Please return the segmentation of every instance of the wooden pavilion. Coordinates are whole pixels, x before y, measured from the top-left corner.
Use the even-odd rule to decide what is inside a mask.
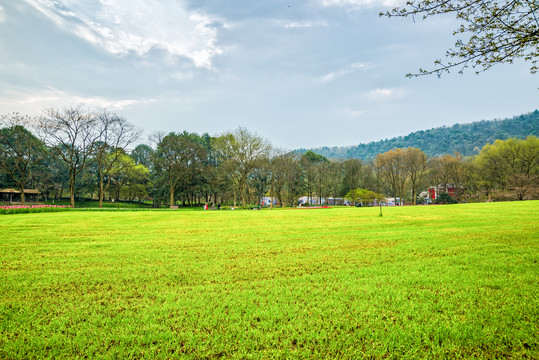
[[[21,202],[21,191],[16,189],[10,188],[0,189],[0,202],[5,202],[14,203]],[[30,202],[39,202],[39,191],[36,189],[24,189],[25,201]]]

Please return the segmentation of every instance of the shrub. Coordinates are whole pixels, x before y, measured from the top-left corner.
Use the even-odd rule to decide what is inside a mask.
[[[71,207],[67,205],[6,205],[4,206],[0,206],[0,214],[12,214],[29,213],[52,212],[71,210]]]
[[[452,197],[447,193],[440,193],[437,198],[435,202],[437,204],[456,204],[457,202],[457,200]]]

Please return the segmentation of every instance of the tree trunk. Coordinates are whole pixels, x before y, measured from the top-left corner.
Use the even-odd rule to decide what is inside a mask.
[[[273,209],[273,198],[274,194],[272,193],[274,193],[273,180],[272,180],[270,188],[270,209]]]
[[[100,179],[99,196],[99,208],[102,208],[104,195],[104,181],[102,172],[100,170]]]
[[[70,203],[72,208],[76,207],[75,206],[75,194],[74,196],[75,188],[75,178],[74,174],[70,174]]]
[[[110,180],[111,182],[110,175],[107,180],[107,182],[105,186],[104,185],[103,194],[103,200],[104,198],[105,192],[109,191],[110,187]],[[110,200],[110,192],[109,194],[109,202]]]
[[[21,184],[20,186],[21,196],[21,203],[24,204],[25,204],[24,186],[24,185]]]
[[[168,205],[173,206],[174,204],[174,186],[171,184],[169,188],[170,194],[170,204]]]

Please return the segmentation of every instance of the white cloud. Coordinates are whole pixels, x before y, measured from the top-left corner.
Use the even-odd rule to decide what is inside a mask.
[[[6,17],[4,9],[3,9],[1,5],[0,8],[0,23],[4,22],[6,19]]]
[[[321,77],[320,81],[324,83],[330,82],[336,80],[336,79],[353,73],[359,70],[365,69],[369,66],[367,64],[358,62],[359,63],[354,63],[346,67],[346,68],[331,72]]]
[[[281,27],[289,29],[304,28],[323,27],[327,27],[329,26],[327,22],[319,21],[292,21],[276,20],[278,21],[274,21],[275,25]]]
[[[389,89],[379,88],[367,92],[365,95],[369,98],[374,101],[382,101],[399,97],[401,97],[404,95],[404,91],[400,89]]]
[[[67,31],[115,55],[124,55],[132,53],[142,56],[154,49],[166,51],[171,56],[188,58],[198,67],[211,68],[211,58],[224,51],[217,45],[217,30],[214,24],[223,23],[220,19],[209,15],[187,10],[183,2],[174,0],[161,0],[157,2],[150,2],[143,0],[100,0],[89,2],[83,2],[72,0],[24,0],[39,11],[58,26]]]
[[[368,113],[368,111],[366,110],[358,110],[346,109],[345,112],[351,117],[356,118],[361,117]]]
[[[401,0],[322,0],[322,4],[327,7],[332,6],[343,7],[353,9],[359,9],[377,7],[383,6],[384,7],[392,7],[404,2]]]
[[[194,73],[192,72],[177,72],[172,74],[169,76],[179,81],[192,80],[194,77]]]
[[[81,103],[90,106],[108,108],[112,110],[124,110],[130,107],[141,104],[148,104],[157,102],[159,100],[153,98],[131,99],[109,99],[102,97],[81,96],[67,93],[57,89],[50,88],[42,91],[38,90],[31,91],[29,90],[15,92],[13,91],[2,94],[2,100],[0,100],[0,105],[7,105],[19,108],[23,107],[32,110],[35,114],[36,110],[45,107],[64,107]]]

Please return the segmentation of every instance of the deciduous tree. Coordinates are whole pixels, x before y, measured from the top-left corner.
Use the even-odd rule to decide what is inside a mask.
[[[416,203],[416,199],[419,186],[427,171],[427,157],[424,152],[417,148],[413,148],[409,147],[404,152],[404,160],[408,178],[412,193],[412,199],[414,206]]]
[[[151,161],[154,150],[148,145],[144,144],[139,144],[132,150],[130,155],[133,159],[134,160],[136,165],[140,165],[141,164],[145,166],[150,169],[151,167],[152,162]]]
[[[305,175],[304,177],[309,201],[312,201],[313,196],[316,194],[318,198],[318,204],[321,204],[321,199],[325,190],[324,187],[324,181],[329,169],[328,166],[329,160],[325,157],[310,150],[303,154],[300,160],[301,166]]]
[[[278,155],[273,158],[271,162],[272,176],[272,188],[282,206],[291,205],[296,201],[301,189],[302,181],[302,173],[300,168],[299,157],[295,154],[291,152],[287,152]]]
[[[170,206],[174,206],[174,195],[179,188],[188,186],[193,178],[198,174],[204,171],[203,165],[206,157],[206,152],[201,145],[193,141],[188,133],[177,134],[172,132],[161,139],[153,156],[153,167],[155,172],[161,173],[165,174],[169,192],[169,202]]]
[[[98,114],[96,124],[100,137],[94,145],[93,156],[96,165],[99,182],[99,186],[98,191],[99,195],[99,206],[101,209],[103,202],[104,194],[108,189],[110,182],[104,185],[104,180],[112,170],[121,155],[125,153],[126,149],[130,146],[139,138],[141,131],[122,117],[103,109]]]
[[[271,144],[260,136],[250,132],[246,129],[241,127],[234,131],[226,133],[218,137],[214,141],[214,147],[220,160],[221,165],[225,170],[234,185],[234,206],[236,206],[236,193],[241,196],[243,207],[246,203],[245,198],[245,192],[248,180],[251,173],[258,165],[264,159],[268,157],[271,148]]]
[[[406,191],[407,169],[406,171],[405,153],[403,149],[395,149],[378,155],[375,159],[374,166],[377,167],[381,176],[389,186],[395,199],[395,203],[397,203],[396,199],[397,195],[400,197],[402,205]]]
[[[356,159],[347,159],[342,163],[343,173],[343,192],[347,192],[360,186],[363,165],[360,160]]]
[[[352,205],[355,205],[356,201],[360,200],[363,205],[372,204],[376,200],[379,202],[384,198],[383,195],[366,189],[361,188],[357,188],[348,192],[345,196],[345,198],[352,201]]]
[[[109,192],[114,200],[120,200],[123,194],[124,199],[132,200],[134,196],[140,197],[146,195],[145,186],[148,182],[149,172],[148,168],[142,164],[136,165],[133,159],[125,153],[121,152],[108,174],[107,176],[107,180],[110,184],[110,188]],[[110,156],[116,156],[111,154]]]
[[[21,193],[21,202],[24,203],[25,199],[24,189],[33,177],[33,173],[44,159],[47,153],[44,143],[23,126],[29,123],[30,118],[15,113],[8,115],[4,115],[0,117],[0,172],[6,173],[11,180],[16,184]]]
[[[495,183],[502,187],[506,187],[515,192],[516,197],[521,201],[532,188],[537,187],[537,182],[539,178],[539,138],[531,136],[524,140],[516,139],[512,138],[505,141],[497,140],[492,144],[487,144],[482,150],[477,159],[480,167],[480,172],[483,176],[483,183],[487,182],[490,187]]]
[[[61,110],[50,108],[44,110],[45,115],[40,118],[37,128],[45,143],[55,150],[57,155],[64,161],[68,169],[70,182],[69,186],[71,202],[71,206],[75,207],[75,187],[77,176],[81,173],[94,149],[95,144],[101,137],[101,129],[97,126],[98,114],[92,110],[79,105]]]

